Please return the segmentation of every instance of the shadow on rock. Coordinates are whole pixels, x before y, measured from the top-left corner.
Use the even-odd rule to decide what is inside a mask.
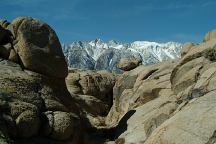
[[[105,141],[110,140],[112,141],[116,139],[123,133],[127,130],[127,122],[130,118],[136,111],[137,110],[131,110],[127,112],[122,118],[119,122],[117,126],[109,129],[102,129],[95,133],[97,133],[96,135],[100,137]]]

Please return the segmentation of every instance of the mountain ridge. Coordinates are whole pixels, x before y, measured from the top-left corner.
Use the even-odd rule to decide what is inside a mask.
[[[68,64],[69,68],[76,68],[90,70],[107,70],[110,72],[121,73],[122,71],[116,67],[121,58],[126,58],[130,59],[135,58],[141,60],[145,66],[146,65],[153,64],[171,59],[180,58],[180,52],[182,48],[183,44],[176,42],[170,42],[162,43],[146,41],[135,41],[131,43],[123,43],[113,40],[105,42],[100,39],[96,39],[91,41],[80,41],[74,42],[68,45],[63,44],[63,51],[65,55],[66,60]]]

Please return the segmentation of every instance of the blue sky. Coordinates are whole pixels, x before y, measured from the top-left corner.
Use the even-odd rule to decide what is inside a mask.
[[[137,40],[144,40],[162,42],[172,41],[185,42],[189,41],[196,42],[201,42],[206,32],[216,28],[216,0],[0,0],[0,18],[3,19],[13,20],[16,16],[31,16],[42,20],[52,26],[58,35],[61,42],[64,43],[69,43],[80,40],[92,40],[96,38],[100,38],[105,41],[111,40],[112,39],[124,42],[131,42]]]

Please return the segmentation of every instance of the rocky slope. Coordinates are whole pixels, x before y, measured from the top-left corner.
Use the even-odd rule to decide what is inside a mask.
[[[136,61],[128,59],[123,61],[119,65],[126,70],[123,74],[113,74],[106,71],[99,71],[81,70],[73,69],[68,72],[66,62],[63,55],[59,41],[54,31],[46,24],[38,20],[28,17],[19,17],[11,23],[4,21],[0,21],[0,144],[41,144],[45,143],[58,144],[216,144],[216,88],[215,84],[216,80],[216,39],[215,30],[208,32],[205,37],[203,43],[196,45],[192,43],[187,43],[183,48],[181,52],[181,58],[152,65],[138,65]]]
[[[61,48],[59,41],[54,31],[46,24],[36,19],[33,19],[29,17],[18,17],[10,23],[3,20],[0,23],[0,81],[0,144],[7,144],[13,143],[18,144],[56,143],[61,143],[59,141],[64,141],[63,143],[79,143],[80,131],[82,131],[80,117],[80,112],[75,102],[66,88],[65,79],[68,73],[67,67]]]
[[[127,44],[123,44],[112,40],[106,43],[99,39],[94,40],[96,41],[85,42],[79,41],[80,42],[75,42],[70,45],[63,45],[63,50],[69,67],[90,70],[106,70],[112,72],[119,73],[123,73],[117,66],[117,65],[121,58],[133,59],[135,58],[141,60],[146,65],[153,64],[171,59],[174,59],[180,57],[180,51],[182,47],[182,44],[174,42],[162,43],[151,42],[145,41],[138,41],[131,43]]]
[[[216,101],[215,80],[216,72],[215,62],[216,44],[216,37],[215,35],[208,37],[212,31],[205,36],[203,43],[199,45],[189,44],[185,45],[182,51],[182,58],[178,60],[167,62],[149,66],[140,66],[130,72],[124,73],[118,81],[117,81],[113,90],[114,97],[113,106],[106,119],[106,124],[115,128],[115,143],[122,143],[129,144],[133,143],[140,144],[174,144],[212,144],[216,143],[216,127],[215,123]]]

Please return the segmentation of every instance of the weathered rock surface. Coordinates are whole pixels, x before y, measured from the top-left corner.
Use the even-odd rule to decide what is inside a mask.
[[[215,64],[216,53],[216,41],[212,33],[209,39],[203,43],[198,45],[188,44],[182,49],[182,58],[171,62],[165,62],[157,65],[145,66],[140,66],[133,70],[123,74],[121,79],[118,80],[114,88],[114,104],[106,120],[106,122],[111,128],[114,134],[110,142],[129,144],[133,143],[140,144],[189,144],[212,144],[216,143],[216,139],[215,135],[216,129],[215,124],[215,111],[216,102],[215,98],[216,94],[215,90],[216,62]]]
[[[67,76],[67,65],[65,61],[64,57],[59,40],[55,33],[51,28],[50,26],[36,19],[35,19],[28,17],[17,17],[12,23],[17,43],[14,46],[14,48],[18,54],[21,60],[23,65],[25,68],[48,76],[55,77],[63,78]]]
[[[89,95],[94,96],[103,101],[109,102],[112,98],[111,98],[113,86],[115,85],[115,75],[105,71],[100,71],[96,72],[92,71],[72,70],[71,70],[67,78],[66,79],[66,83],[68,88],[71,93],[78,94]]]
[[[212,39],[215,39],[216,37],[216,30],[212,30],[208,32],[205,36],[203,42],[206,42]]]
[[[0,56],[5,59],[8,59],[17,63],[21,64],[23,68],[51,77],[65,78],[68,73],[67,64],[64,57],[59,40],[54,31],[50,26],[43,22],[33,18],[29,17],[18,17],[10,24],[9,22],[2,20],[0,22]]]
[[[77,129],[74,129],[74,125],[75,125],[73,120],[73,116],[66,112],[61,112],[57,111],[53,113],[53,131],[51,133],[51,137],[58,140],[62,140],[70,138],[74,133],[74,131]]]
[[[196,44],[189,42],[184,44],[182,49],[181,52],[181,57],[182,57],[189,52],[192,47],[194,48],[196,47],[194,47],[195,45]]]
[[[16,139],[17,138],[28,138],[39,135],[40,131],[44,131],[43,128],[46,124],[47,118],[42,116],[44,112],[51,111],[53,114],[54,120],[54,124],[50,125],[52,134],[48,135],[43,135],[45,136],[59,140],[65,140],[74,136],[75,129],[80,126],[78,119],[79,119],[79,110],[74,106],[76,105],[70,95],[66,88],[65,82],[58,79],[56,81],[45,76],[29,71],[23,71],[21,67],[17,64],[10,62],[6,60],[0,60],[0,101],[1,115],[5,115],[11,117],[10,121],[9,121],[3,117],[4,122],[11,125],[7,125],[8,133]],[[13,133],[11,134],[10,130],[13,130]],[[76,122],[76,127],[74,125]],[[60,124],[60,128],[58,128]]]
[[[67,68],[52,74],[52,66],[47,63],[50,58],[57,66],[61,63],[54,60],[64,60],[61,54],[62,53],[58,46],[58,40],[55,34],[46,24],[34,19],[21,17],[17,19],[11,24],[5,21],[0,21],[0,24],[4,30],[13,25],[13,31],[10,30],[15,39],[12,44],[9,42],[0,44],[0,143],[5,144],[36,144],[41,143],[64,144],[135,144],[216,144],[216,127],[215,123],[216,115],[216,41],[214,31],[209,32],[204,39],[205,42],[198,45],[190,43],[186,44],[182,51],[182,58],[147,66],[142,65],[135,68],[120,75],[116,75],[103,71],[94,71],[70,70],[68,77],[65,79]],[[37,62],[34,56],[42,54],[44,57],[44,63],[39,60]],[[31,64],[36,64],[36,69],[30,67],[29,63],[24,63],[29,58]],[[34,41],[40,35],[49,37],[50,41],[46,41],[46,38],[38,39]],[[48,56],[54,48],[54,53],[57,57]],[[31,30],[35,30],[39,33],[34,34]],[[36,70],[43,67],[45,71]],[[31,36],[26,35],[29,31]],[[49,46],[55,43],[55,46]]]
[[[146,144],[169,143],[184,144],[188,143],[193,144],[213,144],[216,142],[214,136],[214,135],[216,128],[215,122],[216,114],[215,116],[216,109],[215,105],[216,99],[215,94],[216,96],[216,92],[212,91],[202,97],[191,100],[189,103],[172,117],[166,121],[159,127],[155,130],[146,142]]]
[[[74,70],[70,70],[69,74],[66,80],[67,87],[72,96],[76,101],[79,105],[79,108],[84,112],[85,116],[93,126],[98,126],[103,125],[104,127],[104,118],[108,113],[112,105],[113,95],[113,88],[115,84],[116,79],[115,75],[110,73],[106,71],[92,71]]]
[[[169,96],[173,94],[172,90],[171,89],[170,76],[173,68],[176,63],[171,61],[170,62],[160,63],[158,65],[144,66],[140,66],[133,70],[123,74],[121,78],[117,81],[113,90],[113,98],[114,96],[113,106],[107,118],[107,123],[113,123],[112,121],[116,122],[117,119],[122,117],[126,112],[130,110],[138,107],[158,97],[163,96]]]
[[[12,45],[8,40],[7,43],[0,44],[0,123],[0,143],[10,144],[16,143],[14,144],[45,143],[56,143],[60,144],[65,143],[80,143],[79,140],[82,140],[80,133],[82,130],[82,125],[80,120],[81,114],[74,99],[71,96],[66,87],[65,78],[67,74],[67,68],[58,39],[53,30],[46,24],[31,18],[21,17],[23,18],[18,18],[12,23],[15,36],[16,45]],[[0,23],[6,28],[11,24],[0,21]],[[8,51],[5,53],[5,47]],[[4,35],[4,39],[8,35]],[[33,66],[32,68],[28,66]]]

